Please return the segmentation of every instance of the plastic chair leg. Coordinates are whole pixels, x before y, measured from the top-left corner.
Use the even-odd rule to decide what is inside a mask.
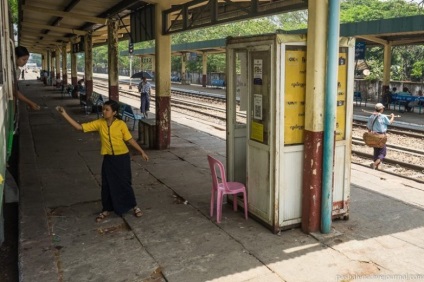
[[[247,196],[245,192],[243,192],[244,209],[245,217],[246,221],[248,218],[248,207]]]
[[[223,197],[224,195],[218,191],[217,194],[217,223],[221,223],[222,211],[222,207]]]
[[[237,209],[237,194],[233,194],[233,209],[236,213]]]
[[[210,210],[210,216],[213,217],[214,205],[214,201],[215,193],[212,189],[211,195]]]

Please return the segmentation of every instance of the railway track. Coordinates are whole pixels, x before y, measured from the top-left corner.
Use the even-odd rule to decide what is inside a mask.
[[[424,140],[424,134],[422,130],[407,128],[400,126],[399,126],[392,124],[388,130],[387,133],[391,133],[410,137],[419,138],[423,138]],[[355,127],[360,128],[364,130],[366,130],[366,122],[357,120],[354,120],[353,125]]]
[[[424,168],[423,166],[410,161],[402,161],[402,159],[399,159],[399,155],[411,155],[418,159],[423,159],[424,155],[424,152],[411,148],[400,148],[397,146],[388,144],[388,156],[384,161],[384,170],[385,172],[411,179],[419,182],[424,184]],[[373,161],[372,148],[367,147],[362,140],[357,140],[360,138],[354,138],[352,142],[354,148],[360,146],[362,150],[352,149],[352,162],[360,165],[367,166]],[[395,155],[394,152],[398,152]]]
[[[206,120],[210,123],[216,124],[216,127],[225,130],[226,118],[226,102],[225,98],[218,96],[211,96],[200,93],[186,92],[182,90],[172,91],[172,95],[171,104],[172,110],[202,121]],[[410,160],[417,159],[424,160],[424,154],[423,150],[413,148],[409,148],[402,144],[388,144],[388,156],[395,156],[385,159],[384,165],[384,172],[403,177],[424,183],[424,165]],[[366,147],[361,138],[353,136],[352,141],[352,162],[364,166],[369,166],[372,160],[372,148]],[[423,142],[424,138],[422,131],[407,129],[400,127],[391,127],[388,133],[392,136],[399,136],[417,139],[417,142]],[[128,91],[120,89],[120,94],[135,100],[133,107],[138,107],[139,103],[139,94],[134,91]],[[365,130],[366,122],[355,120],[353,126],[354,135]],[[240,114],[237,118],[242,122],[246,122],[246,115]],[[95,86],[103,89],[107,89],[107,85],[100,84]],[[151,99],[155,97],[153,88]],[[407,157],[398,157],[400,156],[409,156]]]

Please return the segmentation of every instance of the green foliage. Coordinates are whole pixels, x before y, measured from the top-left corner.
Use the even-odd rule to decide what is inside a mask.
[[[420,7],[418,1],[406,0],[389,0],[385,1],[373,0],[345,0],[341,2],[341,10],[340,19],[342,23],[351,22],[366,21],[410,16],[423,14],[423,10]],[[415,62],[424,61],[424,50],[422,46],[413,46],[396,46],[392,48],[391,77],[392,80],[409,80],[412,78],[416,79],[419,73],[418,66],[413,76],[413,71]],[[370,68],[371,74],[366,79],[382,79],[383,71],[383,47],[376,48],[368,48],[366,54],[366,61]]]
[[[227,36],[241,36],[273,32],[279,27],[268,18],[262,18],[260,19],[254,19],[243,21],[227,24],[219,25],[211,27],[193,30],[187,32],[179,33],[172,35],[172,44],[178,44],[182,43],[202,41],[214,39],[218,39],[223,38]]]
[[[172,36],[172,44],[202,41],[223,38],[229,36],[244,36],[268,33],[272,33],[279,29],[292,30],[306,28],[307,24],[307,11],[298,11],[274,16],[237,22],[229,24],[220,25],[176,34]],[[225,54],[218,54],[216,55],[208,55],[208,72],[225,72]],[[201,56],[199,56],[199,62],[188,62],[186,65],[187,71],[192,72],[201,71]],[[171,68],[174,71],[181,71],[181,57],[173,57]]]
[[[38,67],[41,67],[42,65],[42,59],[40,54],[36,54],[32,53],[28,62],[31,63],[36,63]]]
[[[99,47],[93,48],[93,61],[95,65],[95,67],[102,68],[103,68],[107,67],[108,63],[108,53],[107,46],[101,46]]]
[[[307,28],[308,13],[306,9],[302,11],[289,12],[287,13],[281,14],[271,17],[271,19],[278,27],[280,29],[287,30],[285,31],[292,30],[303,29]]]
[[[411,74],[411,78],[415,81],[422,81],[424,76],[424,61],[418,61],[413,64],[413,66]]]
[[[13,24],[17,24],[18,22],[18,0],[8,0],[9,6],[10,7],[11,19]]]
[[[172,44],[186,43],[223,38],[229,36],[244,36],[257,34],[272,33],[279,29],[288,30],[307,29],[308,10],[285,13],[273,16],[208,27],[172,35]],[[341,0],[341,6],[340,19],[342,23],[375,20],[424,14],[423,8],[424,0]],[[424,46],[397,46],[392,48],[392,64],[391,73],[392,79],[401,80],[422,80],[424,75]],[[371,73],[366,79],[382,79],[383,71],[383,49],[378,47],[367,48],[366,61],[370,68]],[[208,66],[208,72],[225,72],[225,54],[219,54],[213,55],[209,54],[207,62]],[[93,48],[93,61],[96,67],[108,66],[107,45]],[[202,72],[202,59],[199,53],[197,61],[186,61],[187,72]],[[18,0],[9,0],[14,22],[18,23]],[[181,56],[172,56],[171,70],[181,72]],[[129,56],[119,56],[118,69],[129,69]],[[154,41],[134,43],[134,49],[154,48]],[[84,53],[77,54],[79,70],[84,68]],[[118,46],[119,52],[128,50],[128,41],[121,41]],[[133,68],[138,68],[138,60],[133,59]],[[148,65],[143,64],[143,68],[148,68]]]
[[[367,61],[370,71],[370,75],[365,78],[368,80],[374,81],[377,80],[381,80],[381,79],[383,75],[383,65],[381,60],[380,60],[371,59]]]
[[[341,4],[340,20],[342,23],[375,20],[409,16],[422,14],[422,11],[416,3],[410,1],[398,0],[390,0],[386,1],[374,0],[343,0]]]

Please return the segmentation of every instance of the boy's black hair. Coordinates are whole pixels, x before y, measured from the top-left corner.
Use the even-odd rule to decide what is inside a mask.
[[[21,46],[17,46],[16,48],[15,46],[15,52],[16,58],[19,58],[24,56],[28,56],[30,55],[29,52],[26,47]]]
[[[120,106],[119,103],[113,100],[109,100],[105,102],[104,105],[109,105],[114,113],[115,111],[116,113],[115,117],[119,119],[122,119],[120,115],[119,110]]]

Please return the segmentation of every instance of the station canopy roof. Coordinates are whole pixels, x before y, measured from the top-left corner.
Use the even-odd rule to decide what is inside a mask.
[[[349,23],[341,24],[340,31],[341,36],[352,36],[357,38],[357,41],[361,41],[367,43],[368,46],[391,44],[392,46],[407,45],[420,45],[424,44],[424,16],[420,15],[412,16],[396,18],[376,20],[353,23]]]
[[[138,14],[141,27],[152,24],[155,20],[145,18],[154,17],[154,13],[147,14],[139,11],[147,10],[157,4],[166,7],[163,15],[167,24],[164,28],[163,33],[169,34],[195,28],[199,28],[216,24],[303,9],[307,9],[307,0],[218,0],[214,1],[204,0],[151,0],[147,1],[130,0],[18,0],[19,6],[18,40],[20,45],[27,47],[31,53],[43,53],[47,50],[56,50],[66,43],[69,52],[72,38],[77,43],[81,37],[91,32],[94,47],[107,43],[107,23],[110,19],[119,20],[118,39],[128,39],[131,33],[131,15]]]
[[[340,37],[355,37],[357,41],[365,42],[368,47],[390,44],[391,46],[412,45],[420,45],[424,44],[424,15],[418,15],[414,16],[402,17],[397,18],[383,19],[367,21],[346,23],[340,24]],[[302,30],[279,31],[283,33],[296,34],[306,34],[308,29],[300,29]]]

